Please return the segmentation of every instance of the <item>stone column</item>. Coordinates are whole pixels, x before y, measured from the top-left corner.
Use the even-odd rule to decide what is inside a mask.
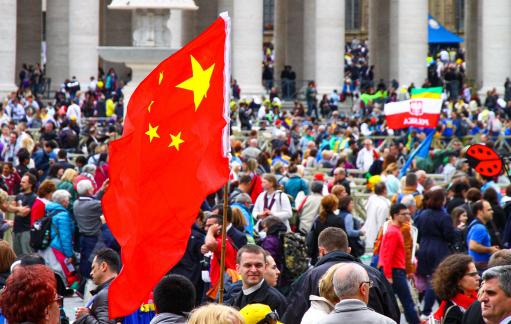
[[[181,10],[171,10],[170,13],[169,27],[171,34],[171,40],[170,47],[177,49],[181,48],[183,44],[182,39],[183,24],[183,20],[184,12]]]
[[[286,58],[287,36],[286,38],[287,30],[287,0],[275,0],[275,9],[274,36],[274,41],[273,41],[275,53],[274,68],[274,75],[275,79],[280,80],[280,74],[286,64]]]
[[[304,0],[303,15],[304,22],[303,29],[303,79],[307,81],[314,80],[316,76],[315,74],[316,70],[315,66],[316,58],[316,21],[316,0]],[[328,23],[334,23],[333,21]]]
[[[197,11],[182,11],[181,15],[181,41],[182,45],[186,44],[196,37],[198,33],[196,26],[197,18]]]
[[[195,2],[199,8],[196,12],[196,17],[200,17],[200,19],[196,19],[195,23],[195,27],[197,34],[201,33],[211,24],[215,21],[218,17],[219,10],[217,1],[205,0],[195,0]],[[232,11],[230,11],[228,15],[232,15]]]
[[[6,0],[0,0],[0,45],[0,100],[3,100],[4,96],[10,92],[16,90],[16,80],[17,80],[15,68],[16,64],[16,1]]]
[[[345,18],[345,0],[321,0],[316,2],[315,15],[316,16],[315,23],[315,46],[313,47],[315,51],[315,77],[318,93],[323,94],[330,93],[334,89],[341,90],[344,74]],[[308,61],[305,61],[306,66]]]
[[[67,18],[69,14],[69,5],[68,0],[47,0],[46,25],[46,54],[47,58],[46,71],[46,75],[51,78],[51,85],[52,89],[58,89],[65,79],[70,77],[69,72],[69,56],[68,52],[69,40],[69,21]]]
[[[290,1],[288,0],[287,7],[287,32],[285,36],[287,39],[285,59],[285,64],[291,65],[296,74],[296,90],[300,90],[303,84],[302,80],[304,79],[304,34],[296,31],[304,30],[304,0],[294,0]]]
[[[369,64],[375,66],[374,72],[374,81],[376,85],[380,79],[389,80],[389,39],[390,35],[389,26],[389,0],[369,1]]]
[[[401,86],[409,86],[412,82],[417,86],[422,85],[427,75],[426,61],[428,49],[428,0],[390,0],[390,77],[397,80]]]
[[[485,93],[488,89],[497,88],[498,93],[503,94],[503,85],[506,77],[511,77],[511,1],[503,0],[487,0],[480,1],[481,21],[480,26],[482,34],[480,38],[479,56],[483,59],[480,67],[482,79],[482,87],[481,92]]]
[[[233,0],[232,28],[232,77],[236,79],[241,89],[242,96],[256,95],[264,93],[264,89],[262,86],[262,68],[263,46],[263,0],[253,0],[247,1]]]
[[[17,0],[17,40],[16,71],[20,71],[22,64],[34,65],[41,62],[42,21],[42,4],[41,0]]]
[[[478,73],[478,54],[479,42],[478,31],[480,22],[478,18],[478,0],[465,0],[465,10],[464,25],[465,39],[464,44],[465,48],[466,70],[467,79],[473,82],[479,88],[481,85],[477,83]]]
[[[69,76],[75,76],[80,83],[83,89],[88,84],[90,76],[96,76],[98,69],[98,55],[97,48],[99,44],[99,1],[91,1],[69,0]]]

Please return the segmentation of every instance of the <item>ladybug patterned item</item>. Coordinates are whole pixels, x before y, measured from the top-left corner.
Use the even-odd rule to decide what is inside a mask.
[[[469,147],[466,152],[466,157],[470,166],[476,170],[480,175],[487,177],[493,177],[498,175],[501,173],[503,166],[503,162],[501,158],[495,151],[488,147],[484,145],[480,144],[474,144]]]

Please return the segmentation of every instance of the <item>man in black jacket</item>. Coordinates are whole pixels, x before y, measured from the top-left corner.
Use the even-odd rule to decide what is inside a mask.
[[[196,221],[192,226],[191,232],[184,255],[181,259],[168,273],[182,275],[189,279],[193,284],[196,290],[196,298],[195,302],[198,306],[202,298],[204,287],[204,283],[201,276],[202,267],[201,262],[204,257],[201,251],[201,247],[205,244],[205,233],[199,226]],[[202,219],[204,213],[200,212],[198,218]]]
[[[335,264],[346,262],[358,262],[354,257],[349,254],[348,239],[346,233],[340,228],[329,227],[323,230],[320,234],[318,240],[319,254],[321,257],[315,267],[309,270],[293,283],[291,290],[288,296],[288,306],[281,321],[287,324],[299,324],[304,314],[310,306],[309,295],[319,295],[319,280],[328,269]],[[359,263],[365,268],[374,284],[370,290],[368,306],[377,312],[390,318],[399,323],[400,319],[400,312],[391,286],[381,273],[376,269],[366,265]]]
[[[91,292],[94,297],[91,303],[85,307],[79,307],[76,311],[76,319],[75,324],[97,324],[101,323],[114,324],[118,321],[114,319],[109,321],[108,306],[108,290],[111,283],[118,274],[121,266],[119,255],[114,250],[107,248],[98,251],[93,261],[92,266],[91,275],[92,279],[97,286],[98,287]]]
[[[286,307],[286,299],[279,291],[269,285],[263,278],[267,265],[264,250],[260,246],[250,244],[245,246],[238,251],[236,270],[241,275],[243,284],[241,292],[233,297],[230,305],[241,309],[247,305],[259,303],[269,306],[272,311],[276,311],[279,315],[283,314]]]

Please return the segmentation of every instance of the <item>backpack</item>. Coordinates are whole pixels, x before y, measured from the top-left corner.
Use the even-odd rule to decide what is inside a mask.
[[[365,242],[359,237],[356,238],[348,236],[348,241],[351,248],[351,250],[350,254],[356,258],[358,258],[363,255],[365,254]],[[361,227],[360,221],[354,216],[352,214],[353,222],[353,226],[355,230],[359,230]],[[341,216],[344,220],[345,218],[348,213],[346,212],[341,212]]]
[[[309,196],[305,196],[305,197],[299,206],[295,209],[293,209],[293,213],[291,218],[289,220],[290,226],[293,232],[295,232],[299,231],[299,228],[300,220],[303,210],[303,208]]]
[[[52,224],[52,220],[53,214],[46,214],[42,218],[34,222],[35,223],[31,226],[30,233],[30,240],[29,245],[35,250],[43,250],[49,247],[51,240],[51,230],[52,226],[54,227],[58,236],[58,231]]]
[[[286,232],[282,232],[280,235],[281,244],[283,252],[283,277],[292,280],[296,278],[306,271],[309,267],[309,261],[307,253],[306,242],[305,236],[300,233]]]

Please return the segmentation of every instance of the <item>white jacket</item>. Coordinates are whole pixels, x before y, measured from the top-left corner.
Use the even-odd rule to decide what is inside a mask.
[[[288,196],[280,190],[276,190],[272,195],[268,195],[268,205],[274,197],[275,201],[270,209],[271,213],[271,216],[277,216],[290,230],[289,221],[292,215],[292,208]],[[257,219],[258,214],[264,211],[264,202],[267,192],[265,191],[260,194],[256,200],[252,213],[253,217]]]
[[[369,197],[366,206],[366,219],[365,223],[363,227],[366,232],[366,247],[373,247],[374,243],[376,239],[380,228],[388,217],[389,216],[390,202],[386,197],[374,194]]]
[[[311,295],[310,296],[311,305],[302,318],[301,324],[309,324],[318,323],[322,318],[327,316],[335,307],[331,302],[324,298],[319,296]]]

